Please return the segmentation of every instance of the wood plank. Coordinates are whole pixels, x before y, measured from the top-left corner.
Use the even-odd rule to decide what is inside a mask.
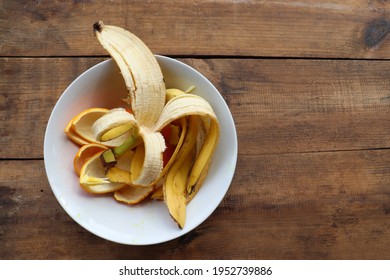
[[[288,0],[272,1],[233,1],[229,0],[211,1],[174,0],[169,3],[161,0],[155,1],[74,1],[21,1],[5,0],[0,2],[0,56],[85,56],[106,54],[92,34],[92,24],[100,19],[109,24],[117,25],[131,30],[146,42],[155,53],[174,55],[204,55],[296,57],[371,58],[390,58],[390,3],[386,1],[367,1],[347,0],[342,2],[334,0],[321,1],[311,0],[292,1]]]
[[[45,176],[43,160],[12,160],[0,161],[0,245],[0,259],[216,259],[390,259],[390,233],[390,168],[390,150],[308,153],[276,155],[248,155],[244,152],[240,153],[235,176],[227,195],[215,212],[198,228],[180,238],[159,245],[131,247],[112,243],[99,238],[84,230],[63,211],[51,191]]]
[[[390,61],[323,60],[247,59],[185,59],[184,61],[202,73],[218,88],[228,104],[235,120],[241,153],[252,154],[265,154],[299,152],[385,148],[390,147],[390,124],[389,119],[390,103]],[[42,158],[44,131],[51,111],[60,95],[71,82],[82,72],[106,58],[0,58],[1,129],[0,148],[0,158]]]
[[[390,83],[388,78],[390,74],[390,61],[380,61],[300,60],[284,60],[232,59],[230,60],[186,60],[189,64],[205,74],[221,91],[233,114],[238,132],[239,146],[245,147],[245,152],[258,154],[317,151],[364,149],[389,147],[390,143],[385,135],[390,129],[389,117],[390,113]]]
[[[104,59],[105,58],[83,59],[39,59],[23,58],[19,59],[7,58],[2,58],[0,61],[0,105],[1,110],[0,115],[1,119],[0,158],[43,158],[43,142],[45,130],[51,111],[61,94],[72,81],[80,74],[86,70]]]

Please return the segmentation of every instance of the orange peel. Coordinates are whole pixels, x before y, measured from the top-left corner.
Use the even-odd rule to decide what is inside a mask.
[[[84,145],[80,147],[75,157],[74,158],[73,164],[75,172],[80,176],[80,172],[82,167],[87,160],[94,155],[99,152],[103,151],[107,149],[107,147],[103,145],[95,143],[90,143]]]
[[[109,112],[111,110],[104,108],[94,107],[82,111],[70,120],[65,128],[65,132],[69,139],[75,143],[80,146],[91,143],[101,144],[107,147],[114,147],[118,146],[124,142],[130,135],[130,131],[114,139],[107,141],[102,141],[96,138],[93,132],[92,127],[93,123]]]
[[[109,181],[105,174],[106,170],[102,165],[100,161],[100,155],[104,152],[102,151],[97,153],[91,157],[85,162],[80,171],[80,175],[79,180],[80,185],[86,192],[94,194],[101,194],[113,192],[125,186],[125,183],[117,183]]]
[[[154,188],[153,186],[144,187],[134,186],[127,186],[125,187],[120,189],[116,191],[115,192],[114,197],[117,201],[122,202],[128,204],[138,204],[152,193]]]

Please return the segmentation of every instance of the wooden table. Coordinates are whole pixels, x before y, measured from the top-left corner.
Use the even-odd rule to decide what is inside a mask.
[[[2,0],[0,4],[0,95],[1,116],[0,163],[0,259],[390,259],[390,36],[390,1],[355,0],[247,1],[220,0],[213,1],[24,1]],[[221,92],[233,115],[238,135],[239,149],[236,172],[229,190],[221,204],[207,220],[191,232],[182,237],[162,244],[147,246],[128,246],[113,243],[92,235],[71,219],[60,206],[52,192],[45,173],[43,154],[44,133],[51,110],[66,87],[81,73],[109,57],[92,34],[92,24],[100,19],[106,23],[124,27],[136,34],[156,53],[179,59],[203,73]]]

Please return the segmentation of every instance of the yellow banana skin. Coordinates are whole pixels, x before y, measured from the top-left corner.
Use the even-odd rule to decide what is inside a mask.
[[[209,132],[205,141],[195,161],[188,179],[187,188],[188,199],[188,203],[190,202],[197,192],[202,184],[207,174],[210,164],[213,155],[219,139],[220,132],[220,128],[218,122],[211,122]]]
[[[201,186],[208,172],[209,166],[219,139],[220,132],[220,128],[218,120],[210,105],[202,98],[193,94],[187,93],[183,94],[181,91],[175,91],[169,92],[171,99],[167,102],[162,114],[163,117],[160,118],[156,125],[158,127],[163,127],[174,119],[187,116],[197,116],[204,120],[206,125],[206,138],[192,168],[187,185],[187,192],[188,196],[187,201],[190,202]],[[183,142],[183,148],[185,145]]]
[[[173,88],[168,88],[170,89],[166,89],[166,102],[167,102],[175,97],[180,95],[185,94],[185,92],[179,89]]]
[[[129,123],[127,124],[120,125],[108,131],[104,134],[102,136],[100,140],[103,142],[105,142],[116,138],[124,134],[130,130],[133,126],[133,124]]]
[[[128,99],[135,117],[140,124],[150,128],[158,119],[164,106],[165,96],[165,85],[160,67],[152,52],[137,36],[126,30],[116,26],[106,25],[101,21],[95,23],[93,27],[95,35],[101,44],[110,54],[114,59],[119,67],[127,88],[129,92]]]
[[[187,206],[201,187],[207,175],[220,135],[220,129],[217,116],[209,102],[194,90],[196,85],[192,85],[188,89],[166,88],[164,77],[157,59],[141,39],[131,32],[117,26],[107,25],[100,21],[93,25],[95,36],[115,61],[124,80],[128,93],[123,99],[126,103],[126,108],[92,108],[85,110],[74,117],[65,128],[66,135],[77,144],[102,143],[114,153],[111,159],[101,162],[100,152],[84,161],[79,173],[79,182],[82,189],[93,194],[101,194],[112,193],[117,201],[128,204],[136,204],[147,198],[163,200],[167,206],[169,213],[180,229],[185,227]],[[115,163],[115,166],[110,165],[108,170],[107,162]]]
[[[180,119],[181,133],[179,140],[179,141],[173,154],[171,158],[164,168],[163,169],[160,175],[154,183],[156,184],[159,180],[165,176],[170,169],[173,164],[176,160],[176,158],[185,140],[185,138],[187,131],[187,125],[188,127],[187,121],[185,117],[184,117]]]
[[[140,144],[135,147],[134,154],[129,168],[124,173],[119,170],[112,169],[109,177],[114,181],[124,181],[128,184],[143,186],[143,188],[133,188],[125,187],[119,190],[115,190],[115,198],[120,201],[132,204],[137,203],[146,197],[155,190],[155,186],[160,180],[164,180],[163,187],[163,196],[170,214],[180,228],[184,228],[186,217],[186,206],[199,190],[208,172],[220,135],[220,129],[217,117],[210,104],[203,98],[192,93],[194,85],[185,91],[173,88],[166,89],[161,69],[155,57],[145,44],[133,34],[126,30],[115,26],[105,25],[100,21],[94,24],[95,35],[101,44],[115,60],[121,72],[128,91],[127,101],[131,107],[131,113],[109,114],[107,118],[99,118],[93,125],[95,138],[104,141],[109,140],[124,143],[118,139],[131,133],[134,128],[138,131]],[[173,124],[177,125],[181,121],[181,133],[171,159],[164,165],[163,154],[169,139],[165,139],[161,133],[162,129],[168,125]]]
[[[185,223],[187,199],[186,190],[186,184],[189,172],[192,165],[193,153],[196,142],[200,120],[199,116],[192,115],[188,117],[188,130],[182,147],[177,156],[175,161],[166,176],[165,182],[163,186],[164,200],[167,205],[170,214],[180,228],[183,228]]]
[[[181,216],[174,220],[176,220],[180,229],[184,228],[186,217],[186,207],[187,203],[186,186],[189,174],[191,170],[194,160],[195,152],[195,148],[194,146],[190,152],[189,152],[184,161],[181,165],[179,170],[176,173],[174,180],[174,187],[177,192],[181,195],[181,199],[180,203],[181,211]]]
[[[134,161],[134,164],[141,164],[140,168],[131,167],[137,170],[137,176],[132,175],[132,180],[135,185],[151,186],[160,175],[163,168],[162,154],[166,148],[164,139],[160,133],[152,129],[159,118],[165,104],[165,85],[161,69],[155,57],[148,47],[137,37],[130,32],[122,28],[116,26],[106,25],[101,21],[94,23],[94,31],[95,35],[101,44],[115,60],[120,70],[128,91],[128,99],[132,110],[132,114],[127,114],[133,117],[135,125],[139,128],[139,134],[145,147],[143,154],[143,160]],[[109,132],[107,137],[111,137],[123,132],[123,127],[116,128],[122,124],[115,118],[109,122],[114,130]],[[100,128],[99,124],[96,128]]]

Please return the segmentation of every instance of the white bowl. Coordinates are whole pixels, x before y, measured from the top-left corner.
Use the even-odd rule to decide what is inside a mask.
[[[218,206],[229,188],[235,170],[237,157],[237,137],[233,119],[226,103],[215,87],[201,74],[182,62],[163,56],[156,56],[163,72],[167,88],[172,87],[186,89],[192,86],[196,87],[193,93],[203,97],[211,104],[219,120],[221,128],[221,136],[207,177],[199,192],[187,207],[187,214],[185,227],[181,230],[171,218],[164,203],[160,201],[149,201],[133,206],[116,202],[112,195],[91,195],[85,192],[79,185],[78,178],[73,169],[73,159],[78,149],[65,135],[64,129],[69,120],[84,109],[95,107],[101,107],[112,108],[124,103],[120,100],[127,95],[123,79],[114,61],[110,59],[100,63],[83,73],[65,90],[52,111],[46,130],[44,142],[44,157],[46,173],[53,192],[58,201],[67,213],[79,224],[92,233],[105,239],[122,244],[141,245],[155,244],[174,239],[187,233],[207,219]]]

